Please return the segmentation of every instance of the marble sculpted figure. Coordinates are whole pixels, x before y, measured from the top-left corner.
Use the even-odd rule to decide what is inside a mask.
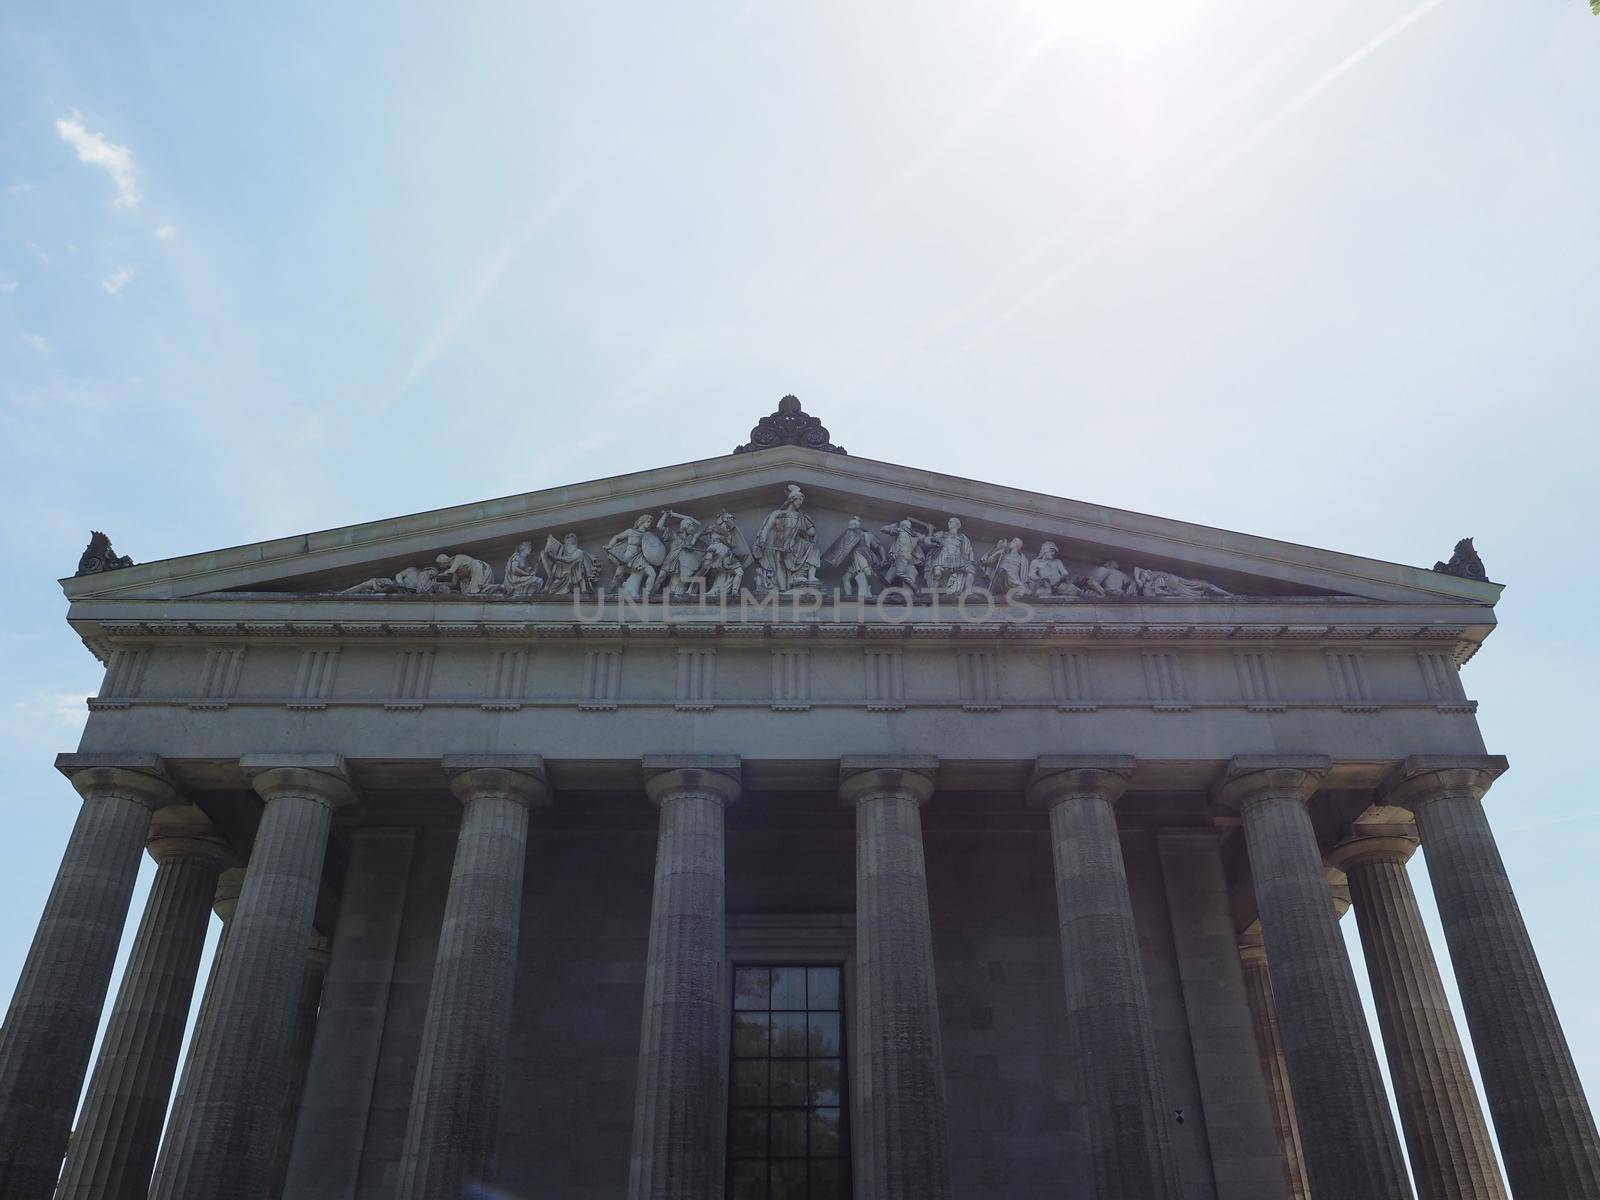
[[[528,596],[543,592],[546,577],[538,571],[538,560],[534,557],[533,542],[525,540],[519,544],[507,562],[500,587],[501,593],[516,596]]]
[[[888,565],[884,573],[886,583],[891,587],[902,586],[914,593],[921,589],[920,570],[925,556],[923,535],[917,533],[915,527],[921,525],[923,529],[931,533],[931,526],[907,517],[894,524],[884,526],[881,531],[891,539],[887,552]]]
[[[763,589],[785,593],[818,586],[816,572],[822,563],[816,545],[816,528],[810,517],[801,511],[805,495],[797,485],[789,484],[782,504],[767,517],[757,535],[753,548],[760,583]]]
[[[887,560],[884,550],[872,533],[863,529],[860,517],[852,515],[848,520],[845,531],[830,545],[822,560],[830,567],[842,569],[843,595],[867,599],[873,597],[872,576],[883,568]]]
[[[593,593],[598,585],[599,567],[592,555],[579,548],[577,534],[569,532],[558,542],[553,534],[548,536],[539,560],[546,578],[545,591],[550,594],[563,595],[581,595]]]
[[[1109,560],[1094,568],[1084,577],[1083,586],[1088,593],[1097,596],[1121,596],[1134,594],[1134,580],[1121,570],[1119,564],[1114,560]]]
[[[976,568],[969,538],[960,532],[961,523],[958,518],[950,517],[945,530],[932,532],[924,540],[931,551],[925,569],[928,590],[949,596],[961,596],[972,589]]]
[[[1081,589],[1073,583],[1066,565],[1058,559],[1058,548],[1055,542],[1047,540],[1042,543],[1038,556],[1029,565],[1026,576],[1026,588],[1032,596],[1069,596],[1081,594]]]
[[[1014,590],[1027,590],[1030,567],[1029,561],[1022,550],[1023,542],[1020,537],[998,539],[994,548],[982,560],[983,566],[987,568],[987,586],[992,595],[999,597],[1007,596]]]
[[[1230,595],[1225,589],[1205,581],[1186,578],[1162,571],[1135,566],[1133,571],[1136,587],[1141,596],[1155,598],[1167,597],[1186,599],[1224,598]]]
[[[457,591],[463,594],[481,594],[489,592],[494,585],[494,570],[488,562],[462,553],[438,555],[435,560],[437,571],[436,581],[452,591]]]
[[[666,562],[667,547],[651,529],[652,517],[644,513],[627,529],[614,535],[607,544],[606,550],[616,564],[611,585],[621,596],[631,599],[647,598],[656,587],[659,567]]]
[[[680,598],[688,593],[689,588],[698,575],[702,555],[695,547],[703,529],[696,519],[667,509],[656,518],[656,528],[667,535],[665,558],[658,572],[652,594],[664,591],[673,598]]]

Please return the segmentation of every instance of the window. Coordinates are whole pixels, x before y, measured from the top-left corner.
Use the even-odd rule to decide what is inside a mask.
[[[847,1137],[844,1033],[840,966],[741,966],[735,967],[730,1091],[728,1200],[847,1200],[850,1194]]]

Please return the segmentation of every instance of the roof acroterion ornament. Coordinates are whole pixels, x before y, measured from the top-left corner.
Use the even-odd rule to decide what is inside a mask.
[[[760,419],[751,432],[751,441],[735,448],[734,453],[742,453],[788,445],[802,446],[829,453],[846,454],[845,449],[829,442],[829,432],[816,417],[804,413],[799,400],[794,395],[786,395],[779,403],[777,411]]]

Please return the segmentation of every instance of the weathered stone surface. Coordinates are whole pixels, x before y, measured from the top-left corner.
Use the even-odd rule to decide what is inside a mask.
[[[48,1200],[54,1191],[83,1077],[87,1068],[153,811],[177,800],[159,757],[62,755],[57,762],[84,800],[0,1033],[0,1195],[17,1200]]]
[[[1347,874],[1381,1032],[1419,1200],[1506,1200],[1487,1126],[1405,866],[1417,842],[1408,836],[1357,833],[1334,848],[1329,860]]]
[[[159,864],[108,1024],[56,1195],[59,1200],[102,1200],[145,1197],[154,1165],[180,1052],[219,873],[235,859],[230,847],[198,811],[187,806],[170,806],[158,814],[162,821],[148,847]]]
[[[739,759],[708,756],[660,757],[646,758],[647,791],[660,810],[629,1185],[629,1200],[718,1200],[724,1193],[724,1174],[727,1001],[722,983],[725,942],[724,808],[739,796]]]
[[[1109,1196],[1137,1195],[1155,1200],[1175,1200],[1181,1193],[1177,1166],[1167,1128],[1168,1116],[1157,1062],[1149,1000],[1114,808],[1136,764],[1130,757],[1040,759],[1029,787],[1029,802],[1049,809],[1070,1035],[1085,1078],[1092,1169],[1098,1194]]]
[[[445,765],[463,812],[414,1086],[396,1195],[406,1200],[456,1200],[468,1186],[492,1182],[515,974],[530,806],[550,801],[542,762],[537,759],[447,759]]]
[[[314,759],[250,758],[243,764],[266,802],[239,901],[213,987],[215,997],[196,1031],[190,1053],[196,1063],[189,1083],[188,1118],[181,1137],[169,1137],[159,1159],[150,1195],[161,1200],[213,1200],[220,1196],[259,1200],[266,1195],[277,1142],[296,1016],[328,834],[334,809],[356,798],[339,759],[332,755]]]
[[[362,826],[352,832],[350,862],[319,1013],[284,1191],[285,1200],[350,1200],[356,1193],[395,969],[396,950],[407,909],[406,898],[416,836],[412,829]]]
[[[936,758],[860,759],[846,757],[841,764],[840,800],[856,812],[857,1043],[855,1063],[862,1111],[857,1120],[866,1137],[856,1147],[855,1170],[878,1200],[947,1200],[951,1195],[943,1058],[919,807],[933,795]]]
[[[1235,953],[1236,939],[1217,833],[1214,829],[1162,829],[1155,834],[1191,1047],[1202,1100],[1210,1170],[1219,1200],[1283,1200],[1283,1171],[1242,971]]]
[[[1309,1200],[1310,1193],[1304,1170],[1303,1155],[1286,1060],[1264,945],[1258,929],[1240,942],[1239,953],[1253,1018],[1258,1052],[1265,1077],[1288,1200]]]
[[[1406,763],[1386,802],[1414,813],[1512,1195],[1543,1200],[1571,1200],[1600,1196],[1600,1137],[1480,799],[1506,760],[1485,756],[1472,759],[1413,758]]]
[[[285,1187],[294,1139],[304,1099],[304,1091],[331,951],[330,939],[313,932],[307,955],[300,997],[296,1012],[293,1038],[288,1059],[288,1072],[268,1192],[271,1197],[281,1196]]]
[[[1296,1110],[1311,1195],[1361,1197],[1365,1200],[1408,1200],[1412,1195],[1373,1046],[1366,1027],[1354,975],[1335,921],[1323,861],[1306,803],[1328,766],[1324,759],[1235,758],[1217,798],[1241,812]]]

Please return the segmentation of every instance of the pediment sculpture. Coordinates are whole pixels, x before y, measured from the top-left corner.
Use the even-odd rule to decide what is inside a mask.
[[[127,568],[134,565],[132,557],[115,555],[109,538],[104,532],[92,531],[90,541],[81,556],[74,577],[100,573],[111,570]]]
[[[1215,583],[1141,565],[1126,568],[1109,558],[1076,575],[1054,541],[1045,540],[1031,556],[1021,535],[1000,536],[989,550],[976,552],[959,518],[949,517],[941,528],[910,515],[872,531],[855,514],[823,551],[801,487],[791,483],[749,542],[728,510],[705,520],[674,509],[640,515],[609,539],[598,556],[580,547],[577,533],[549,534],[536,557],[532,539],[519,543],[498,575],[490,562],[465,553],[444,552],[430,565],[404,567],[391,576],[369,579],[344,590],[347,595],[466,595],[522,598],[588,596],[601,592],[601,559],[613,566],[603,592],[637,602],[733,596],[748,587],[754,592],[787,595],[836,587],[843,598],[871,599],[892,592],[905,601],[956,599],[982,590],[997,599],[1223,599],[1234,595]]]

